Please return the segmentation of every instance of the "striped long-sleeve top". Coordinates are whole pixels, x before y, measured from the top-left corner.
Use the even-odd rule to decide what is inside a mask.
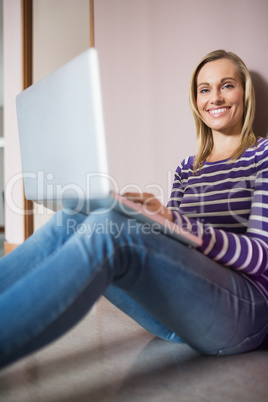
[[[245,274],[261,291],[268,302],[268,140],[261,138],[258,142],[257,147],[249,148],[235,161],[224,160],[215,162],[205,162],[201,170],[193,174],[193,165],[194,157],[186,158],[177,168],[168,207],[172,210],[176,223],[188,228],[191,232],[202,236],[203,242],[200,251],[217,262]]]

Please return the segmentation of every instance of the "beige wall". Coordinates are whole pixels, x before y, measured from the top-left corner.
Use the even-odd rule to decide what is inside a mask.
[[[34,53],[34,82],[42,78],[69,60],[85,50],[89,45],[89,0],[33,0],[33,13],[34,29],[33,33],[34,39],[33,47]]]
[[[159,183],[164,190],[166,198],[169,191],[169,178],[174,176],[172,172],[184,156],[195,152],[195,132],[193,120],[188,104],[188,87],[191,74],[197,62],[209,51],[222,48],[236,52],[244,59],[250,70],[258,72],[257,81],[258,86],[263,92],[258,97],[258,110],[267,108],[267,104],[268,60],[267,44],[268,40],[268,30],[267,26],[268,4],[267,0],[228,0],[224,1],[214,0],[95,0],[96,47],[99,51],[100,57],[107,131],[111,150],[111,163],[114,174],[122,185],[129,182],[142,185],[145,189],[147,184]],[[258,124],[258,132],[262,134],[267,132],[267,112],[259,111],[263,121]]]
[[[89,47],[89,0],[34,0],[33,5],[33,15],[34,25],[33,34],[34,38],[33,49],[34,58],[33,63],[33,78],[34,82],[39,80]],[[34,218],[34,226],[36,230],[51,217],[52,212],[41,206],[37,206]]]

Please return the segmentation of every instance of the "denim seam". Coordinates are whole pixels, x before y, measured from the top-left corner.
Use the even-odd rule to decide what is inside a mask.
[[[251,341],[259,338],[262,334],[263,333],[265,333],[264,337],[266,336],[268,329],[268,324],[266,324],[261,330],[251,336],[247,336],[246,338],[230,347],[218,349],[217,354],[218,355],[224,355],[227,351],[227,353],[230,352],[236,348],[241,347]]]

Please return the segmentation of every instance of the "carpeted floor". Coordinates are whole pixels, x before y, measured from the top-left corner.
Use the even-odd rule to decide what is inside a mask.
[[[225,357],[212,357],[202,356],[186,345],[178,345],[162,341],[154,338],[102,297],[95,307],[79,325],[58,341],[41,351],[5,369],[0,372],[0,402],[9,402],[137,402],[168,402],[264,402],[268,401],[267,373],[268,369],[268,350],[261,350],[241,355]]]

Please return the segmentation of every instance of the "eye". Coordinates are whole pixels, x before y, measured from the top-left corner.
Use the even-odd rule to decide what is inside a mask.
[[[234,85],[229,83],[225,83],[227,84],[224,84],[223,89],[229,89],[234,88]]]
[[[209,89],[207,88],[203,88],[199,90],[199,93],[204,94],[208,93],[209,91]]]

